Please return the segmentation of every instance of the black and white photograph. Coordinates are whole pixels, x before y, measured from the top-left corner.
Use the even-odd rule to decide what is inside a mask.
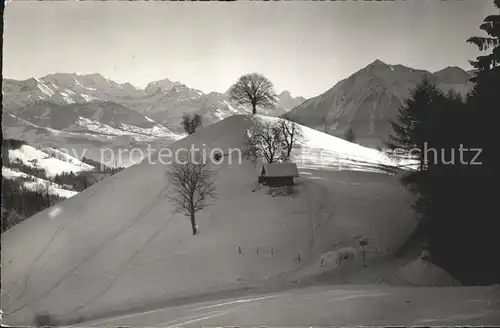
[[[500,114],[500,0],[275,1],[3,0],[2,13],[2,164],[0,325],[4,327],[244,327],[483,326],[500,325]]]

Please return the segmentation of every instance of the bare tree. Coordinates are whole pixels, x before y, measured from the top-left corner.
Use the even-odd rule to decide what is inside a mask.
[[[247,143],[247,154],[255,158],[264,158],[269,163],[273,163],[282,159],[282,155],[283,137],[279,126],[269,121],[254,120],[254,124]]]
[[[182,118],[182,124],[185,131],[186,132],[191,135],[192,134],[200,127],[202,126],[202,119],[201,115],[197,114],[192,115],[194,116],[189,116],[188,114],[184,114]]]
[[[252,105],[252,114],[256,114],[258,106],[265,108],[273,108],[276,106],[277,96],[274,90],[272,82],[262,75],[257,73],[252,73],[240,77],[238,81],[229,89],[229,99],[239,105]]]
[[[293,148],[297,143],[303,139],[302,130],[299,125],[294,122],[282,119],[278,122],[278,126],[281,131],[284,151],[284,159],[289,160],[290,158],[291,152]]]
[[[60,323],[58,318],[50,313],[45,312],[43,313],[36,313],[34,316],[33,320],[33,324],[37,327],[54,327],[59,325]]]
[[[190,218],[193,235],[196,235],[198,228],[195,219],[195,214],[210,205],[212,200],[216,199],[215,186],[212,180],[213,172],[209,169],[208,164],[201,161],[186,160],[173,163],[170,168],[166,171],[165,175],[167,179],[171,184],[175,194],[168,199],[176,205],[176,211],[183,212],[186,216]]]

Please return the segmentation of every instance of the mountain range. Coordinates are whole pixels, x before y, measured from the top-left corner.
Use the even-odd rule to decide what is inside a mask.
[[[4,133],[7,137],[21,139],[42,147],[61,147],[87,151],[90,159],[101,160],[99,150],[103,148],[161,146],[184,137],[181,121],[183,114],[200,114],[203,119],[203,125],[207,126],[233,115],[251,113],[250,108],[236,105],[230,101],[227,93],[206,93],[167,78],[149,83],[143,90],[128,83],[117,83],[98,74],[57,73],[25,80],[3,79],[3,105]],[[259,109],[259,113],[270,116],[284,116],[305,125],[340,137],[348,127],[352,128],[359,142],[366,145],[380,144],[390,131],[390,121],[396,117],[397,111],[410,95],[410,91],[426,76],[445,92],[451,90],[465,95],[472,87],[470,80],[472,73],[457,67],[449,67],[433,73],[400,65],[390,65],[377,60],[338,83],[321,95],[308,99],[293,96],[287,91],[279,93],[275,109]]]
[[[205,122],[209,124],[235,113],[242,114],[250,109],[233,105],[226,94],[213,92],[206,94],[199,90],[191,88],[179,82],[174,82],[167,79],[151,82],[144,89],[140,89],[129,83],[117,83],[98,74],[83,75],[62,73],[57,73],[38,78],[32,78],[22,81],[7,79],[3,79],[3,107],[8,113],[28,107],[32,109],[40,105],[46,107],[56,105],[61,106],[93,103],[92,108],[103,110],[108,106],[120,105],[125,108],[133,110],[149,117],[175,131],[183,131],[179,121],[183,114],[192,114],[197,113],[203,116]],[[294,99],[288,91],[283,91],[278,97],[278,101],[275,108],[271,110],[263,110],[263,114],[272,116],[282,114],[306,100],[300,97]]]
[[[129,83],[117,83],[98,74],[79,75],[75,73],[57,73],[38,78],[23,80],[4,79],[2,88],[4,133],[6,137],[25,140],[35,145],[46,147],[69,148],[87,152],[90,159],[101,160],[99,151],[105,148],[115,149],[122,146],[130,148],[151,146],[155,148],[179,139],[185,135],[180,121],[184,114],[201,114],[205,126],[221,120],[231,115],[250,113],[250,108],[232,104],[227,95],[215,92],[206,94],[201,91],[167,79],[151,82],[143,89],[138,88]],[[294,98],[287,90],[278,95],[276,108],[261,112],[270,116],[280,116],[305,100],[304,98]],[[130,165],[126,162],[119,165]]]

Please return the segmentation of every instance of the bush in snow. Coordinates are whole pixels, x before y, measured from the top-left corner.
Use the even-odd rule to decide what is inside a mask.
[[[298,190],[292,186],[281,186],[279,187],[270,187],[268,191],[268,192],[272,197],[287,196],[293,197],[297,195],[298,194]]]
[[[202,127],[202,119],[201,115],[197,114],[192,115],[194,116],[188,116],[190,115],[186,114],[182,117],[182,124],[185,131],[187,133],[191,135],[192,134],[199,128]]]
[[[352,128],[350,127],[345,131],[344,135],[344,139],[347,141],[351,142],[355,142],[356,138],[356,137]]]
[[[48,313],[36,313],[34,317],[33,322],[36,327],[54,327],[58,325],[59,324],[58,320],[55,316]]]
[[[320,265],[323,266],[330,264],[335,264],[338,266],[340,266],[344,260],[354,260],[356,253],[356,249],[353,247],[342,247],[342,248],[324,253],[320,258]]]

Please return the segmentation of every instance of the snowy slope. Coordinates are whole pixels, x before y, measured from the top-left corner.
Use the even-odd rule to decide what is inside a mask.
[[[399,279],[403,283],[408,283],[415,286],[458,286],[461,284],[444,270],[436,266],[430,262],[420,258],[399,269],[396,273],[394,279]]]
[[[79,128],[92,132],[104,135],[115,136],[129,136],[138,141],[148,140],[156,138],[170,138],[174,140],[182,138],[182,134],[176,134],[165,127],[157,124],[149,128],[142,128],[130,124],[120,123],[118,128],[102,123],[98,120],[94,120],[79,116],[75,123],[78,127],[71,130],[75,130]]]
[[[77,194],[77,192],[61,188],[58,184],[39,178],[29,175],[23,172],[16,171],[6,167],[2,167],[2,177],[5,179],[20,179],[25,180],[22,185],[26,188],[33,191],[40,190],[44,191],[47,189],[46,185],[49,184],[49,193],[56,195],[60,197],[68,198],[72,197]]]
[[[83,169],[84,170],[90,170],[95,168],[90,165],[89,165],[74,157],[60,150],[54,148],[48,147],[49,148],[44,148],[42,151],[48,155],[60,160],[79,167]]]
[[[4,138],[18,139],[43,148],[49,147],[67,149],[70,153],[85,154],[90,158],[102,162],[101,153],[103,149],[111,149],[116,152],[120,149],[145,148],[149,147],[156,148],[163,144],[168,144],[183,137],[185,133],[175,133],[150,118],[117,104],[99,102],[85,105],[76,104],[64,106],[59,106],[46,102],[17,110],[15,113],[2,113]],[[132,164],[127,158],[119,166],[128,166]],[[124,143],[124,137],[129,139]]]
[[[22,145],[19,149],[9,150],[9,160],[14,161],[18,160],[27,166],[44,169],[49,177],[66,172],[74,172],[87,171],[93,169],[93,167],[82,162],[65,154],[65,156],[61,155],[61,152],[57,152],[57,158],[48,153],[55,153],[54,149],[49,149],[47,153],[28,145]]]
[[[19,148],[15,149],[8,149],[8,157],[9,163],[4,163],[4,167],[2,167],[2,177],[6,179],[17,179],[22,181],[22,185],[26,188],[33,191],[40,189],[45,193],[47,184],[49,187],[49,193],[62,197],[67,198],[74,196],[77,192],[40,177],[22,167],[20,167],[15,163],[21,163],[30,168],[42,170],[49,179],[58,174],[67,173],[71,172],[75,173],[94,170],[95,168],[60,150],[53,148],[38,149],[30,145],[23,145]]]
[[[30,325],[34,313],[46,311],[65,319],[82,315],[88,318],[108,311],[146,305],[151,302],[254,284],[297,269],[303,264],[315,260],[337,242],[348,242],[360,234],[368,236],[389,252],[403,243],[414,227],[413,214],[409,206],[411,199],[401,187],[397,178],[383,174],[335,170],[335,165],[328,165],[329,170],[301,168],[302,177],[297,180],[297,194],[294,198],[269,196],[265,188],[256,189],[255,164],[245,160],[239,164],[234,151],[231,165],[227,156],[223,164],[215,165],[218,201],[197,216],[200,234],[192,237],[188,221],[183,215],[174,213],[172,204],[166,199],[171,190],[163,177],[167,165],[145,161],[100,182],[54,207],[41,212],[2,235],[2,302],[5,323]],[[247,116],[232,116],[172,144],[172,150],[192,147],[222,148],[225,152],[243,147],[252,122]],[[331,138],[319,140],[321,136],[307,130],[305,147],[311,157],[315,150],[331,149],[344,157],[355,156],[369,162],[367,166],[377,165],[381,159],[373,152],[357,146],[351,150],[349,145]]]
[[[301,168],[329,170],[354,170],[379,172],[388,167],[408,165],[411,161],[404,158],[397,162],[393,161],[385,152],[361,146],[305,126],[299,125],[303,137],[292,151],[292,161],[296,163]],[[279,121],[279,118],[271,117],[260,115],[254,116],[261,120],[269,121],[274,123]]]

